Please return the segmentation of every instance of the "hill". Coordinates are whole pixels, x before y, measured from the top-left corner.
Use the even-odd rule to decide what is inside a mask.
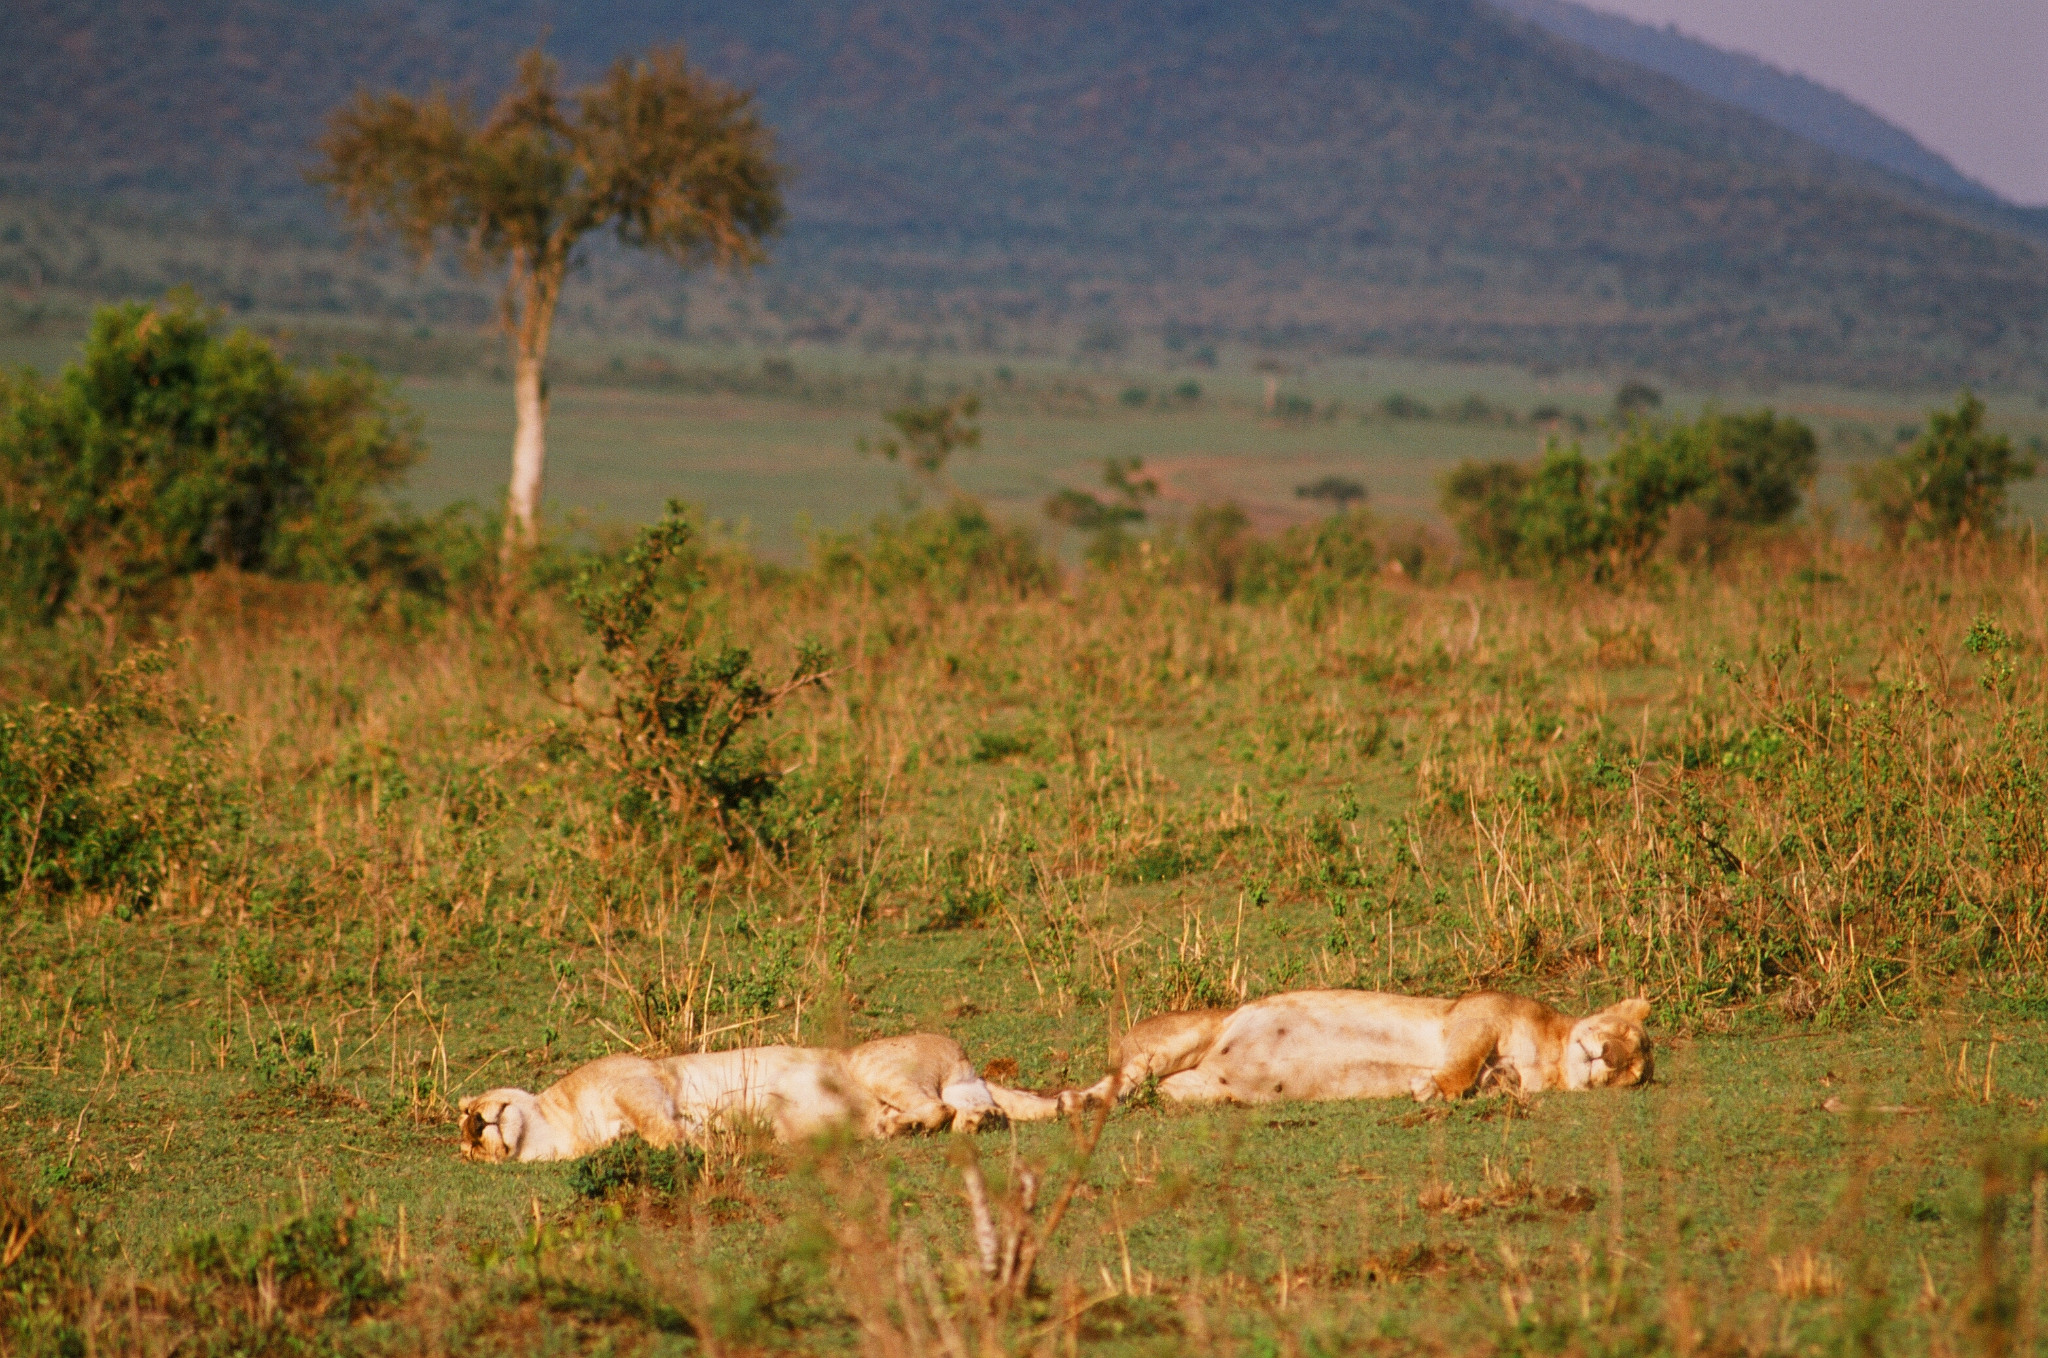
[[[1279,8],[1222,7],[1203,0],[1114,0],[1094,5],[895,0],[860,4],[488,3],[462,9],[307,0],[170,5],[160,0],[28,0],[0,69],[0,169],[15,186],[128,198],[321,228],[298,173],[323,114],[357,85],[462,83],[487,92],[516,49],[544,32],[576,75],[647,43],[686,39],[699,62],[757,90],[801,174],[778,263],[739,304],[769,334],[993,349],[1088,342],[1108,352],[1135,328],[1287,346],[1556,363],[1647,365],[1690,375],[2029,382],[2048,370],[2048,248],[1911,179],[1854,161],[1664,77],[1560,39],[1475,0],[1309,0]]]
[[[1726,50],[1688,36],[1674,28],[1660,28],[1565,0],[1493,0],[1499,7],[1574,43],[1672,78],[1697,91],[1756,114],[1823,147],[1913,179],[1945,194],[1990,203],[2003,201],[1992,190],[1960,173],[1946,158],[1924,146],[1908,132],[1842,93],[1743,53]]]

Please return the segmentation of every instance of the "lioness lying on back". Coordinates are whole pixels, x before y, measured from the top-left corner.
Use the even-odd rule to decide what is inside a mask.
[[[462,1100],[460,1125],[464,1158],[489,1161],[573,1159],[632,1132],[661,1147],[700,1138],[719,1122],[748,1121],[768,1125],[779,1140],[795,1141],[847,1124],[876,1137],[947,1127],[971,1131],[996,1114],[1023,1121],[1057,1116],[1056,1100],[984,1083],[957,1042],[937,1034],[913,1034],[864,1044],[849,1051],[773,1046],[655,1059],[620,1054],[588,1062],[538,1094],[507,1087]]]
[[[1411,1096],[1420,1101],[1458,1097],[1483,1082],[1501,1081],[1529,1091],[1636,1085],[1650,1078],[1650,1043],[1642,1024],[1650,1009],[1646,999],[1629,999],[1577,1021],[1535,1000],[1491,992],[1474,993],[1455,1001],[1356,991],[1326,990],[1275,995],[1239,1007],[1167,1014],[1137,1024],[1122,1037],[1110,1077],[1089,1088],[1060,1094],[1062,1109],[1093,1105],[1128,1092],[1153,1076],[1162,1095],[1175,1101],[1256,1103],[1283,1100],[1327,1100]]]

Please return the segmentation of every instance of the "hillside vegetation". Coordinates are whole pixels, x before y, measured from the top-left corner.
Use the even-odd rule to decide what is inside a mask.
[[[574,65],[679,36],[714,73],[754,88],[800,174],[789,237],[750,302],[782,336],[981,348],[1048,344],[1110,353],[1137,327],[1175,336],[1546,363],[1639,364],[1710,375],[2019,382],[2040,375],[2048,304],[2039,243],[1913,181],[1852,162],[1660,77],[1560,41],[1474,0],[1325,1],[1284,11],[1199,6],[990,9],[909,1],[848,7],[469,7],[457,21],[434,12],[340,6],[168,7],[126,0],[115,6],[32,5],[0,91],[9,173],[18,184],[319,220],[296,176],[322,117],[356,84],[455,82],[495,90],[518,46],[542,33]],[[593,300],[682,291],[644,272]],[[627,310],[631,323],[690,324],[680,306]],[[330,289],[321,306],[411,307]],[[146,59],[125,35],[153,34]]]
[[[1568,0],[1493,0],[1498,6],[1567,39],[1623,61],[1666,75],[1700,92],[1753,112],[1828,149],[1900,173],[1953,196],[1996,202],[1997,194],[1958,171],[1947,159],[1857,101],[1797,73],[1789,73],[1753,56],[1715,47],[1672,27],[1659,28]]]

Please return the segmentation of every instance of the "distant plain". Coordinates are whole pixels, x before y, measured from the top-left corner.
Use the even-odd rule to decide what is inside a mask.
[[[819,346],[778,353],[684,345],[612,346],[572,336],[551,399],[547,500],[554,517],[587,526],[648,522],[671,496],[699,505],[770,559],[799,561],[810,531],[854,527],[902,506],[904,495],[936,493],[857,444],[885,432],[880,412],[905,400],[973,391],[984,396],[983,448],[959,455],[954,480],[1010,519],[1039,522],[1038,505],[1062,485],[1093,486],[1104,457],[1140,457],[1163,485],[1158,519],[1171,520],[1197,504],[1233,500],[1265,531],[1313,517],[1319,507],[1294,495],[1296,486],[1334,473],[1364,482],[1374,511],[1393,519],[1436,520],[1439,479],[1461,459],[1533,458],[1547,437],[1581,440],[1597,456],[1616,388],[1639,374],[1568,372],[1539,377],[1512,367],[1349,356],[1295,366],[1277,377],[1279,403],[1306,402],[1310,410],[1287,419],[1267,413],[1257,351],[1224,351],[1213,366],[1178,363],[1162,349],[1115,364],[945,354],[926,359]],[[1664,396],[1661,416],[1768,405],[1806,420],[1822,439],[1823,467],[1814,502],[1836,513],[1840,532],[1862,533],[1849,493],[1849,469],[1890,451],[1897,436],[1954,393],[1794,386],[1767,392],[1669,387],[1650,377]],[[508,385],[480,371],[466,376],[399,376],[399,396],[419,416],[428,453],[399,494],[416,509],[495,502],[508,470],[513,417]],[[635,379],[650,362],[676,374],[754,372],[765,362],[788,363],[795,375],[786,393],[695,392]],[[2048,395],[1988,392],[1994,424],[2020,441],[2048,437]],[[0,337],[0,364],[56,372],[74,353],[69,342]],[[2048,515],[2048,478],[2016,485],[2014,512],[2030,519]],[[1388,418],[1382,405],[1398,392],[1432,409],[1431,418]],[[1513,421],[1460,419],[1449,412],[1475,395]],[[1588,429],[1533,424],[1528,416],[1546,405],[1586,420]],[[1187,382],[1201,389],[1194,400],[1174,395]]]

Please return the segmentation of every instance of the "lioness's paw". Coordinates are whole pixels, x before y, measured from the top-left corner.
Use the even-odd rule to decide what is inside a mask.
[[[1437,1097],[1440,1092],[1433,1076],[1423,1075],[1414,1078],[1411,1082],[1411,1092],[1417,1102],[1426,1103]]]
[[[975,1108],[956,1110],[952,1122],[953,1131],[972,1135],[984,1130],[997,1131],[1004,1129],[1010,1124],[1008,1118],[1000,1109],[991,1107],[984,1109]]]

